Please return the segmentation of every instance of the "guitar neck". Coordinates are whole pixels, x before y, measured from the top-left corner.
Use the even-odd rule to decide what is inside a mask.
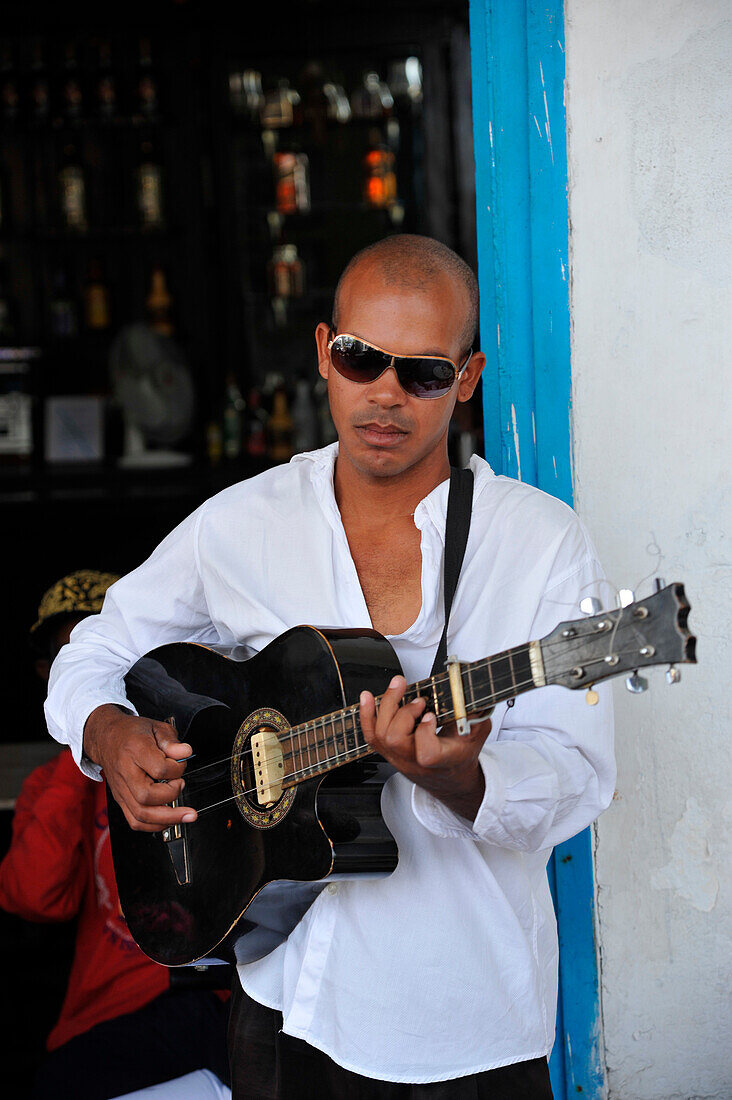
[[[293,727],[282,741],[285,776],[283,786],[289,787],[317,775],[325,774],[346,763],[358,760],[372,753],[373,749],[364,739],[359,716],[359,706],[356,704]],[[475,715],[488,711],[496,704],[544,684],[541,659],[536,657],[538,643],[529,643],[505,651],[495,656],[459,666],[466,714]],[[435,714],[438,727],[456,719],[449,673],[444,672],[409,685],[405,691],[404,704],[422,696],[426,702],[426,711]],[[377,711],[382,696],[376,696]]]

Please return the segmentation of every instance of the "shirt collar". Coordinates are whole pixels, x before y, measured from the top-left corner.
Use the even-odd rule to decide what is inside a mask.
[[[338,452],[338,443],[336,442],[320,449],[295,455],[291,461],[295,463],[310,463],[310,477],[316,497],[328,518],[341,526],[340,513],[336,504],[333,483],[335,463]],[[436,487],[420,501],[415,510],[414,517],[415,526],[422,532],[427,523],[432,523],[440,539],[444,543],[447,506],[449,491],[449,478]],[[475,476],[474,498],[487,480],[496,477],[486,461],[477,455],[473,455],[469,464]]]

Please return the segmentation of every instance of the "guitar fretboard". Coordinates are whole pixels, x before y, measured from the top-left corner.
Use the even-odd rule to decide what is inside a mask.
[[[374,751],[365,740],[361,726],[358,703],[293,727],[281,740],[284,764],[284,786],[289,787],[314,776],[324,774],[346,763],[363,758]],[[478,715],[500,702],[511,698],[536,686],[532,674],[529,643],[487,659],[461,664],[461,678],[467,715]],[[426,711],[434,714],[440,727],[456,718],[448,673],[444,672],[407,686],[403,704],[422,696],[426,701]],[[376,699],[377,712],[382,699],[379,695]]]

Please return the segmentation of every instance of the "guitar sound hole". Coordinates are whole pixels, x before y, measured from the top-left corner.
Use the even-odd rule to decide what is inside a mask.
[[[283,751],[277,734],[290,729],[283,715],[269,707],[251,713],[242,724],[235,738],[231,777],[237,807],[247,822],[257,828],[264,829],[277,825],[288,812],[295,798],[295,787],[285,788],[283,784],[285,769]]]

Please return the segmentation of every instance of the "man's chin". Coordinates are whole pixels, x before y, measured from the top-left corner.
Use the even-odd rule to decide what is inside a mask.
[[[344,449],[342,443],[338,451],[361,473],[376,478],[383,478],[397,476],[412,468],[419,460],[420,456],[414,454],[410,448],[404,447],[391,447],[387,448],[362,446]]]

